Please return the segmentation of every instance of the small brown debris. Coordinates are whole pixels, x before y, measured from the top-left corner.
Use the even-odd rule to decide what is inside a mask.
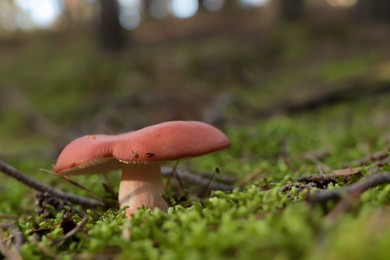
[[[155,153],[151,152],[147,152],[146,155],[147,157],[151,157],[155,156]]]
[[[328,201],[332,200],[336,201],[346,196],[360,196],[364,192],[369,189],[373,188],[380,185],[389,184],[390,182],[390,172],[387,172],[379,174],[374,174],[369,176],[365,179],[348,186],[345,186],[337,189],[325,190],[319,191],[315,193],[309,195],[307,199],[310,204],[322,204]]]
[[[331,175],[334,176],[347,176],[356,174],[360,173],[361,169],[360,167],[355,167],[357,168],[350,168],[340,169],[332,171]]]
[[[308,189],[313,188],[313,185],[309,184],[295,183],[289,183],[284,185],[283,185],[280,190],[281,191],[283,192],[288,191],[295,187],[296,188],[300,190],[304,189]]]
[[[139,156],[140,155],[136,152],[132,151],[133,158],[138,158]]]
[[[322,189],[322,188],[326,188],[329,183],[337,183],[337,181],[335,177],[333,176],[321,174],[312,174],[314,175],[310,175],[302,176],[298,178],[297,179],[298,182],[310,183],[314,183],[316,187]]]

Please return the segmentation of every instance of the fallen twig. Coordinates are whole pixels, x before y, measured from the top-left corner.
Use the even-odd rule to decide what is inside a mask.
[[[172,173],[174,177],[177,181],[177,183],[178,183],[181,190],[182,194],[185,194],[185,191],[183,183],[181,179],[177,170],[177,169],[179,162],[180,161],[176,162],[174,166],[172,168]]]
[[[253,182],[264,173],[261,169],[258,169],[254,171],[246,176],[237,183],[238,188],[239,187],[243,187],[248,184],[248,183]]]
[[[315,187],[312,183],[306,184],[305,184],[294,182],[295,183],[290,183],[283,185],[280,189],[280,191],[285,192],[285,191],[289,191],[293,188],[295,188],[299,190],[307,189],[311,189],[311,188]]]
[[[163,176],[170,177],[175,177],[175,174],[182,180],[186,180],[191,182],[196,183],[202,186],[208,186],[209,189],[214,190],[218,190],[229,191],[233,190],[233,186],[213,180],[210,180],[210,178],[206,178],[202,176],[193,174],[182,169],[175,169],[175,172],[170,168],[166,167],[162,167],[162,172]]]
[[[320,170],[329,171],[332,169],[327,165],[322,162],[322,160],[329,156],[330,152],[327,150],[314,150],[316,151],[311,151],[306,153],[301,156],[302,159],[309,161],[315,164]]]
[[[37,111],[30,102],[25,94],[18,86],[14,85],[5,85],[2,91],[0,91],[1,97],[0,101],[8,103],[8,107],[12,109],[21,113],[25,120],[33,129],[46,134],[53,137],[58,137],[60,132],[62,134],[60,127],[52,122],[42,114]]]
[[[357,206],[359,202],[360,194],[355,194],[353,193],[339,201],[330,212],[326,215],[326,219],[331,220],[335,220],[339,218],[342,214],[356,207]]]
[[[229,106],[232,102],[233,101],[233,97],[232,93],[228,92],[223,92],[223,93],[219,95],[215,98],[214,102],[209,108],[203,115],[201,121],[211,124],[217,124],[222,122],[224,118],[223,118],[226,111]]]
[[[219,173],[219,169],[217,168],[215,172],[210,176],[208,182],[206,186],[204,186],[203,190],[200,194],[200,196],[201,198],[205,196],[206,192],[210,189],[209,188],[211,181],[213,181],[213,179],[216,173]]]
[[[337,181],[335,177],[330,175],[320,174],[312,174],[314,175],[310,175],[302,176],[298,178],[297,179],[298,182],[310,183],[314,183],[317,188],[324,188],[330,183],[337,183]]]
[[[390,151],[390,144],[387,148],[377,152],[370,154],[366,156],[360,160],[350,163],[351,164],[357,165],[360,166],[364,166],[374,162],[381,161],[389,157]]]
[[[374,174],[363,180],[352,185],[340,188],[339,189],[323,190],[317,192],[309,195],[307,199],[310,203],[315,204],[321,204],[325,203],[330,200],[337,200],[341,199],[344,195],[359,195],[365,191],[371,188],[381,185],[390,183],[390,172],[379,174]]]
[[[87,215],[85,216],[84,216],[82,220],[71,230],[67,233],[65,234],[63,238],[52,243],[57,246],[61,246],[63,244],[68,240],[71,238],[78,232],[83,228],[88,221],[89,220],[89,216]]]
[[[19,217],[19,216],[12,214],[8,214],[0,213],[0,219],[18,219]]]
[[[91,208],[95,208],[105,206],[102,202],[92,199],[79,196],[69,193],[64,192],[53,187],[39,182],[27,176],[11,166],[1,160],[0,161],[0,171],[11,177],[28,186],[29,187],[41,192],[47,192],[53,196],[66,201],[87,207]]]
[[[390,93],[390,86],[389,82],[381,82],[369,83],[364,80],[360,82],[356,82],[348,86],[329,90],[326,92],[319,92],[315,95],[310,97],[305,100],[300,101],[286,100],[280,101],[264,109],[258,110],[254,110],[253,113],[256,118],[266,118],[280,113],[287,114],[295,114],[301,112],[308,111],[329,105],[361,99],[370,96],[376,96]],[[372,85],[372,88],[366,88],[367,84]]]
[[[21,233],[15,224],[16,223],[0,223],[0,251],[2,255],[8,259],[22,259],[22,258],[19,251],[22,244],[22,235]],[[7,238],[3,230],[9,229],[13,238]],[[6,243],[7,240],[11,240],[12,239],[14,243]]]
[[[22,234],[19,229],[17,225],[13,222],[7,222],[5,223],[0,223],[0,228],[2,228],[4,230],[9,229],[12,235],[15,248],[19,251],[22,245],[23,239]]]
[[[58,177],[72,185],[82,190],[83,190],[98,200],[103,201],[104,199],[94,192],[86,187],[69,178],[68,176],[56,175],[54,171],[43,169],[40,170],[51,175]],[[106,178],[107,178],[106,175],[101,175]]]
[[[356,168],[347,168],[335,170],[330,173],[326,174],[320,173],[322,174],[315,174],[302,176],[298,178],[297,179],[298,182],[310,183],[314,183],[317,188],[324,188],[330,183],[336,183],[341,180],[344,182],[347,182],[351,180],[351,176],[357,176],[358,178],[362,177],[361,171],[362,169],[358,167]]]

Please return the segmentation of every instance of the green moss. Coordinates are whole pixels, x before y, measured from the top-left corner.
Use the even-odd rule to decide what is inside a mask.
[[[371,69],[370,64],[376,64],[380,60],[380,56],[375,52],[371,53],[364,53],[363,55],[351,58],[350,57],[346,59],[344,58],[338,59],[328,63],[323,66],[319,70],[318,76],[320,77],[327,83],[333,84],[340,81],[351,79],[364,75]]]

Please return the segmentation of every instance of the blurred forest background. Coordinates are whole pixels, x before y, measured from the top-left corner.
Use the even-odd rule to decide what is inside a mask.
[[[389,101],[390,63],[389,35],[390,17],[390,1],[384,0],[171,0],[33,0],[1,0],[0,8],[0,157],[10,160],[25,158],[38,158],[53,162],[59,150],[70,140],[83,134],[104,132],[113,133],[128,131],[161,121],[178,119],[206,121],[223,128],[227,125],[252,124],[274,115],[307,111],[326,105],[371,96],[373,103]]]

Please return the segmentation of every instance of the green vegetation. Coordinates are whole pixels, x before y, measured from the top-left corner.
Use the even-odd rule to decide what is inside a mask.
[[[97,257],[125,259],[279,259],[383,259],[389,259],[390,227],[390,185],[378,186],[363,193],[361,197],[353,198],[343,208],[339,203],[311,204],[306,201],[307,196],[318,191],[318,187],[294,186],[290,189],[281,189],[304,175],[325,173],[348,166],[357,166],[357,161],[375,152],[387,149],[390,143],[389,92],[342,99],[337,102],[321,104],[314,109],[307,108],[291,112],[285,104],[302,104],[314,97],[326,96],[329,91],[351,89],[358,83],[374,89],[389,83],[385,68],[389,68],[390,58],[387,45],[380,46],[368,40],[358,48],[353,31],[346,33],[347,29],[340,29],[336,35],[323,28],[320,38],[317,29],[301,27],[282,27],[260,39],[253,37],[250,41],[229,35],[205,37],[197,41],[187,40],[157,43],[139,43],[119,56],[100,53],[84,35],[50,34],[37,34],[6,40],[0,50],[0,69],[6,76],[0,78],[0,157],[30,176],[66,191],[85,196],[90,194],[49,173],[60,148],[70,139],[83,134],[99,131],[117,132],[129,130],[164,120],[181,119],[201,119],[221,95],[228,95],[232,100],[221,114],[220,128],[230,137],[232,145],[228,150],[183,162],[178,165],[194,173],[214,173],[214,179],[229,176],[236,179],[233,192],[213,191],[204,195],[204,188],[186,181],[184,187],[188,194],[179,201],[177,197],[185,194],[174,180],[166,181],[167,196],[175,205],[166,212],[142,209],[129,221],[124,216],[124,211],[116,208],[94,210],[65,206],[59,213],[48,205],[46,211],[53,213],[49,219],[35,213],[34,198],[35,192],[3,174],[0,186],[0,223],[13,223],[22,234],[20,253],[24,259],[93,259]],[[101,197],[112,198],[110,186],[117,192],[118,174],[112,173],[105,176],[82,176],[72,178]],[[336,189],[390,170],[388,161],[368,163],[358,176],[328,184],[325,189]],[[15,234],[12,228],[0,228],[1,245],[16,245]],[[83,223],[72,236],[66,235],[79,223]],[[12,249],[2,249],[2,253],[12,253]]]

